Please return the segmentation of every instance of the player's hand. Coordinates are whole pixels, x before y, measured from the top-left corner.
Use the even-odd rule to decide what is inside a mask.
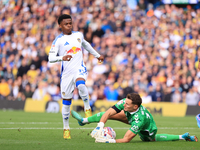
[[[97,58],[99,63],[102,63],[104,61],[104,57],[102,55],[98,58]]]
[[[101,122],[99,123],[98,123],[97,127],[92,131],[90,135],[94,138],[96,139],[97,138],[103,137],[104,136],[104,132],[103,127],[104,129],[104,124],[105,123]]]
[[[115,139],[109,139],[105,136],[98,138],[96,138],[95,142],[98,143],[116,143]]]
[[[72,57],[71,55],[67,55],[63,56],[63,61],[70,61]]]

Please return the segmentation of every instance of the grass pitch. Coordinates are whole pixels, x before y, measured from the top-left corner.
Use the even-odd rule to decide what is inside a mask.
[[[195,116],[179,117],[168,117],[154,116],[154,119],[157,125],[158,129],[158,133],[174,134],[178,135],[183,133],[188,132],[192,135],[196,135],[199,139],[199,142],[174,141],[164,142],[142,142],[138,135],[129,143],[117,143],[113,144],[107,143],[95,143],[94,139],[90,137],[90,132],[96,127],[97,123],[90,124],[83,126],[79,126],[77,122],[74,118],[70,117],[71,137],[73,138],[70,140],[63,140],[62,118],[61,113],[56,114],[50,113],[26,113],[22,111],[6,111],[0,110],[0,150],[66,150],[108,150],[127,150],[131,149],[150,150],[196,150],[200,149],[200,128],[197,127]],[[105,125],[112,127],[116,132],[118,138],[122,138],[130,126],[117,121],[113,121],[109,120]]]

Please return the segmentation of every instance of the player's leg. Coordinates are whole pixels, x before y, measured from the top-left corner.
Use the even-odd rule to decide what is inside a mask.
[[[88,123],[99,122],[101,118],[105,112],[100,112],[92,116],[87,118],[83,118],[83,121],[81,122],[86,123]],[[113,120],[117,120],[128,124],[128,121],[126,115],[125,116],[123,109],[121,112],[116,114],[109,117],[108,119]]]
[[[100,112],[91,116],[92,117],[84,118],[79,114],[76,112],[72,110],[71,113],[74,118],[77,119],[80,125],[84,125],[90,123],[99,122],[101,118],[105,112]],[[124,113],[124,111],[121,111],[121,112],[109,117],[108,119],[115,120],[117,120],[128,124],[128,121]]]
[[[196,117],[197,122],[197,126],[200,128],[200,115],[199,113]]]
[[[76,87],[78,88],[79,94],[84,103],[84,105],[85,117],[89,117],[92,116],[92,113],[89,101],[89,95],[88,90],[85,84],[85,79],[80,77],[76,79]]]
[[[91,116],[87,118],[84,118],[79,114],[75,111],[71,110],[71,113],[72,117],[73,117],[78,120],[79,125],[83,126],[83,125],[96,122],[99,122],[102,116],[105,112],[100,112]]]
[[[62,111],[63,125],[63,138],[66,139],[71,139],[70,132],[69,122],[70,112],[70,107],[73,94],[73,89],[74,91],[75,86],[73,82],[73,76],[68,76],[70,77],[62,77],[61,82],[61,94],[63,101]]]
[[[151,132],[147,131],[140,132],[139,135],[141,140],[144,141],[155,141],[155,137],[157,132],[157,129],[156,129],[152,131]]]
[[[63,99],[62,115],[63,121],[63,138],[66,139],[71,139],[70,132],[69,121],[70,111],[71,99]]]
[[[190,136],[190,134],[188,133],[186,133],[182,135],[178,135],[166,134],[156,134],[155,141],[172,141],[181,140],[192,141],[196,141],[197,143],[198,140],[196,136]]]

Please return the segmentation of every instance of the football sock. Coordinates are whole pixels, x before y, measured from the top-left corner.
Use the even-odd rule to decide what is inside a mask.
[[[156,134],[156,139],[155,137],[156,141],[172,141],[179,140],[179,138],[180,140],[179,135],[163,134]]]
[[[89,100],[89,96],[87,88],[84,84],[79,84],[77,88],[78,88],[79,94],[84,103],[84,111],[89,110],[87,109],[92,109],[90,107]]]
[[[183,135],[179,135],[179,139],[181,140],[185,140],[186,139],[181,136]]]
[[[69,123],[70,109],[70,105],[63,105],[62,110],[63,124],[63,129],[69,129]]]
[[[89,123],[98,122],[99,122],[102,116],[105,112],[100,112],[96,114],[95,114],[92,116],[87,118]]]

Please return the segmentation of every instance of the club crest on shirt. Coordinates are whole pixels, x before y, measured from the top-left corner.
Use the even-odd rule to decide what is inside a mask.
[[[77,38],[78,42],[80,43],[81,42],[80,38]]]
[[[63,95],[65,95],[65,92],[62,92]]]

